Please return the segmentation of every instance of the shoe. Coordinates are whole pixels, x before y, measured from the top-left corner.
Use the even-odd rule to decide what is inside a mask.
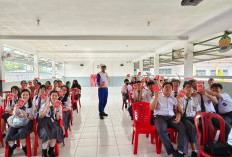
[[[191,157],[197,157],[198,156],[197,152],[193,151],[192,150]]]
[[[27,150],[26,146],[23,146],[22,148],[23,152],[24,150],[25,156],[27,156]]]
[[[179,153],[177,149],[176,151],[173,151],[172,156],[175,157],[184,157],[184,154]]]
[[[9,145],[9,148],[8,157],[12,157],[14,150],[15,148],[16,150],[17,145],[15,143],[11,148]]]
[[[102,115],[104,116],[108,116],[109,115],[104,112]]]
[[[104,119],[104,116],[102,115],[100,115],[100,119]]]
[[[50,157],[55,157],[54,147],[50,147],[48,153]]]
[[[125,104],[125,108],[127,109],[127,104]]]
[[[6,134],[4,132],[2,135],[2,138],[5,138]]]
[[[42,157],[47,157],[47,149],[42,149]]]

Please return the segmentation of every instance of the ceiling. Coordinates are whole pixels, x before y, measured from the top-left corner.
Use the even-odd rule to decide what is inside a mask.
[[[166,53],[172,50],[181,48],[188,42],[195,42],[215,33],[223,31],[232,27],[232,0],[205,0],[196,7],[185,7],[181,6],[181,0],[170,0],[172,1],[156,0],[99,0],[67,1],[59,0],[40,1],[36,0],[22,0],[18,1],[10,0],[0,0],[0,38],[2,38],[2,43],[9,47],[20,49],[28,53],[37,53],[41,56],[62,61],[89,60],[113,60],[136,61],[148,57],[152,57],[156,53]],[[37,27],[37,19],[40,18],[40,27]]]

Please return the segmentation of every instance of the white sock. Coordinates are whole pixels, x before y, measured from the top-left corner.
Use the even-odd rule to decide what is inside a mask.
[[[44,144],[46,143],[42,144],[42,148],[43,150],[47,149],[48,144]]]
[[[50,147],[54,147],[55,146],[55,142],[51,142]]]
[[[194,152],[198,153],[198,150],[192,150],[192,152]]]
[[[231,129],[229,134],[228,136],[227,145],[228,143],[231,147],[232,145],[232,129]]]
[[[25,147],[27,145],[22,143],[22,145],[21,143],[22,147]]]
[[[13,147],[14,144],[9,144],[10,147]]]

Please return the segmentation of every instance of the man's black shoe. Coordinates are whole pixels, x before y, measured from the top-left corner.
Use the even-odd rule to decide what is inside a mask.
[[[104,116],[108,116],[109,115],[104,112],[102,115]]]
[[[184,157],[184,154],[179,153],[177,149],[176,152],[175,150],[172,154],[173,157]]]
[[[104,116],[102,115],[100,115],[100,119],[104,119]]]
[[[192,150],[191,157],[197,157],[198,156],[197,152],[193,151]]]

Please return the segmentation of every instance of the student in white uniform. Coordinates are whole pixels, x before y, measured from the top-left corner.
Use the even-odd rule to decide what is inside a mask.
[[[129,100],[129,91],[133,90],[132,89],[132,88],[129,84],[129,80],[127,79],[124,80],[124,85],[121,89],[122,98],[123,100],[123,104],[125,104],[125,108],[127,108],[127,103],[128,105],[127,101]],[[127,88],[125,88],[126,85]]]
[[[71,118],[70,120],[70,111],[72,108],[71,102],[71,98],[68,96],[70,95],[68,86],[64,86],[61,88],[62,94],[61,98],[60,96],[59,99],[62,102],[63,106],[63,125],[66,130],[68,130]]]
[[[20,88],[19,90],[18,86],[14,86],[12,87],[11,88],[11,93],[14,94],[13,100],[10,100],[8,96],[7,101],[7,103],[5,111],[6,112],[2,114],[1,125],[2,134],[3,138],[7,135],[5,133],[7,120],[13,113],[13,112],[15,104],[17,104],[17,103],[21,96],[20,93]]]
[[[228,93],[222,93],[223,88],[221,84],[219,83],[215,83],[211,85],[211,87],[212,91],[207,90],[206,92],[212,95],[217,97],[218,101],[218,110],[220,115],[224,118],[225,122],[229,123],[227,124],[232,124],[232,100]]]
[[[165,82],[163,85],[162,93],[161,94],[157,91],[156,90],[154,98],[151,102],[150,107],[154,112],[155,120],[155,125],[157,129],[160,138],[165,148],[168,155],[172,155],[174,157],[183,157],[187,152],[187,136],[184,124],[180,121],[181,119],[181,113],[183,113],[182,107],[175,97],[171,96],[172,89],[173,87],[171,82]],[[173,128],[178,131],[178,143],[177,150],[174,149],[172,144],[171,143],[167,133],[167,129],[168,127]]]
[[[146,102],[150,103],[154,96],[154,92],[152,86],[153,84],[154,86],[154,82],[152,81],[151,81],[147,83],[147,88],[146,89],[142,89],[141,87],[140,94],[140,101]]]
[[[26,141],[26,139],[27,135],[31,133],[33,129],[33,121],[36,117],[34,105],[32,103],[30,95],[30,91],[27,89],[23,89],[21,92],[21,97],[24,101],[23,107],[19,108],[18,104],[15,104],[13,114],[14,115],[18,117],[23,118],[27,117],[30,120],[22,127],[18,128],[11,126],[10,127],[7,132],[5,142],[8,142],[9,144],[9,157],[13,156],[13,152],[16,147],[15,141],[19,139],[22,146],[22,150],[24,151],[25,155],[26,156],[27,156]]]
[[[198,93],[196,93],[197,90],[197,81],[195,80],[190,80],[195,91],[195,93],[193,95],[197,97],[198,99],[198,101],[201,106],[201,112],[214,113],[216,113],[215,107],[214,105],[218,104],[218,101],[215,96],[208,94],[209,92],[209,90],[203,90],[202,92]],[[227,142],[229,134],[231,130],[231,126],[227,123],[225,123],[225,139]],[[217,119],[213,118],[212,121],[213,125],[218,128],[220,128],[220,123]]]
[[[38,90],[38,95],[35,96],[33,102],[34,106],[35,105],[37,109],[38,112],[43,104],[44,105],[48,100],[49,98],[48,96],[46,99],[42,99],[42,95],[45,94],[46,94],[46,86],[45,85],[41,85]]]
[[[176,97],[179,93],[180,89],[179,89],[181,81],[180,83],[180,80],[176,79],[172,79],[171,82],[173,85],[173,87],[172,96]]]
[[[37,130],[39,138],[42,140],[42,157],[47,157],[47,153],[49,154],[50,157],[55,157],[54,147],[56,142],[60,143],[63,142],[64,137],[64,133],[62,128],[61,127],[58,122],[58,120],[62,119],[62,107],[60,106],[55,106],[55,104],[58,99],[59,95],[57,91],[52,91],[50,94],[50,100],[45,103],[41,104],[41,108],[38,110],[39,116],[38,118],[40,119],[38,122]],[[48,148],[49,146],[49,151],[47,152],[47,146]]]
[[[196,147],[197,137],[196,129],[194,125],[194,117],[196,114],[196,113],[201,111],[201,108],[197,98],[196,97],[192,97],[192,95],[191,95],[193,91],[192,85],[190,82],[186,81],[187,82],[184,82],[183,88],[186,92],[186,94],[182,99],[179,94],[176,98],[179,99],[180,99],[180,103],[183,108],[183,111],[181,120],[184,125],[185,126],[188,137],[191,144],[192,150],[191,157],[197,157],[197,151]]]

